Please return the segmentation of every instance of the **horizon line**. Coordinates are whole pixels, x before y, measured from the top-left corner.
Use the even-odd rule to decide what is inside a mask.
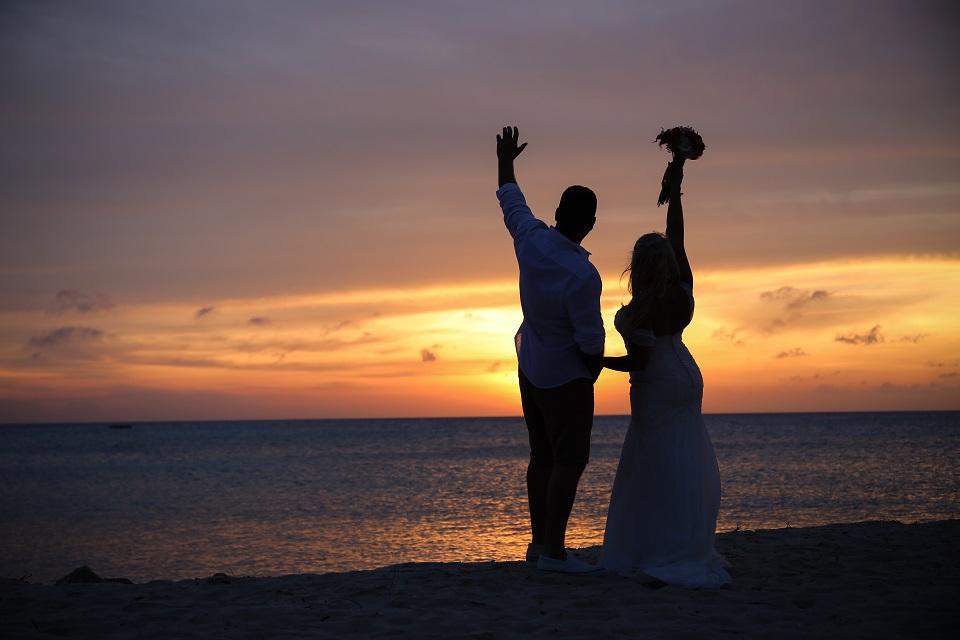
[[[513,419],[524,420],[522,415],[466,415],[462,416],[406,416],[376,417],[331,417],[297,418],[185,419],[165,420],[91,420],[72,422],[67,421],[47,422],[42,421],[30,422],[0,422],[0,428],[26,426],[92,425],[137,424],[221,423],[226,422],[322,422],[345,421],[371,421],[375,420],[394,421],[423,420],[456,420]],[[772,415],[876,414],[937,413],[960,413],[960,408],[955,409],[863,410],[811,411],[752,411],[730,412],[704,412],[702,416]],[[597,414],[593,418],[630,418],[629,414]]]

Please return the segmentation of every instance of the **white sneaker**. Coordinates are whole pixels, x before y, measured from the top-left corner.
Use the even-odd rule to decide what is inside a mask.
[[[544,544],[529,543],[526,551],[525,558],[526,562],[537,562],[542,553],[546,550]]]
[[[603,571],[602,568],[585,562],[578,559],[568,552],[566,559],[555,559],[545,555],[541,555],[537,563],[537,570],[576,574],[594,573]]]

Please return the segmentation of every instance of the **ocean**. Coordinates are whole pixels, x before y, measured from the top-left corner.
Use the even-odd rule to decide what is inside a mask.
[[[467,561],[520,559],[528,539],[524,475],[528,452],[525,428],[521,418],[411,419],[136,423],[129,429],[113,429],[104,424],[0,425],[0,577],[49,582],[84,564],[104,576],[136,580],[200,578],[219,571],[234,575],[273,575],[353,570],[411,561]],[[925,521],[960,517],[958,450],[960,446],[960,412],[900,412],[894,413],[733,414],[704,416],[719,459],[723,493],[718,530],[794,527],[865,520]],[[568,547],[601,543],[608,500],[628,417],[604,416],[595,419],[591,460],[581,484],[568,531]]]

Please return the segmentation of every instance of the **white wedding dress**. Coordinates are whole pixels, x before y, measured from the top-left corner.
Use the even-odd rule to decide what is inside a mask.
[[[646,368],[630,374],[631,421],[624,442],[612,492],[600,562],[605,569],[621,574],[647,574],[670,584],[691,588],[717,588],[731,582],[726,561],[715,551],[714,542],[721,493],[719,471],[715,453],[701,414],[703,380],[698,366],[681,339],[681,333],[658,336],[647,330],[629,328],[622,308],[615,316],[615,326],[626,341],[652,348]],[[690,285],[682,284],[689,297],[692,317],[693,299]]]

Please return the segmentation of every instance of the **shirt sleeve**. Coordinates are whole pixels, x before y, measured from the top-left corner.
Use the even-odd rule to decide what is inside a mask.
[[[497,196],[504,215],[504,222],[512,237],[516,240],[532,229],[540,227],[545,229],[546,225],[535,217],[526,202],[522,192],[516,183],[507,183],[498,189]]]
[[[602,286],[599,275],[595,271],[572,282],[567,291],[566,302],[568,314],[574,329],[574,339],[581,351],[588,354],[602,354],[604,350],[605,333],[600,308],[600,301]]]

